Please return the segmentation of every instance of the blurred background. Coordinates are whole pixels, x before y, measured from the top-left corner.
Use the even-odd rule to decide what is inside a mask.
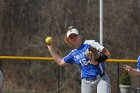
[[[99,0],[0,0],[0,56],[29,56],[38,57],[36,56],[45,57],[51,57],[51,56],[44,41],[47,36],[52,36],[55,44],[57,48],[57,52],[61,55],[64,56],[69,53],[71,49],[65,44],[63,40],[66,32],[66,28],[71,25],[75,26],[79,31],[85,39],[93,39],[99,42],[99,24]],[[0,59],[0,68],[2,69],[4,76],[4,83],[2,89],[3,91],[18,92],[25,92],[56,93],[80,93],[80,86],[81,82],[80,75],[80,69],[75,64],[64,67],[59,67],[54,61],[34,60],[4,60]],[[140,0],[103,0],[103,31],[103,44],[111,53],[111,59],[132,59],[136,60],[140,54],[140,32],[140,17]],[[130,65],[135,68],[137,63],[107,62],[106,64],[107,72],[110,78],[111,84],[112,93],[119,93],[118,84],[118,78],[123,70],[122,65],[126,64]],[[140,76],[131,75],[132,87],[140,87]]]

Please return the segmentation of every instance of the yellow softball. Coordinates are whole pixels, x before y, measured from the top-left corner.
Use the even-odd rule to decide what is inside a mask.
[[[46,44],[50,45],[52,42],[52,37],[47,37],[45,40]]]

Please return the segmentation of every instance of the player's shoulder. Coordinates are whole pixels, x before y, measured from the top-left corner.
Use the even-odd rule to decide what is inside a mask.
[[[95,40],[86,40],[85,39],[84,44],[90,44],[95,42]]]

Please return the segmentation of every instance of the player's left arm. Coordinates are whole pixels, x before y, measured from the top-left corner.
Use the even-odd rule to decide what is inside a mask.
[[[111,55],[109,50],[105,48],[102,49],[102,53],[104,53],[109,59]]]
[[[99,42],[91,41],[89,43],[93,47],[93,49],[98,51],[94,51],[94,56],[97,54],[97,55],[100,55],[98,57],[94,57],[95,58],[95,61],[102,62],[106,61],[107,59],[110,58],[111,55],[108,49],[106,49],[105,47],[98,43]],[[95,49],[94,48],[95,48]]]

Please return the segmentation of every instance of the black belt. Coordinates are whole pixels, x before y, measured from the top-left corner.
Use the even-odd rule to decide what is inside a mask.
[[[91,77],[82,77],[82,79],[84,79],[88,81],[93,80],[95,80],[104,76],[105,74],[106,73],[102,73],[102,74]]]

